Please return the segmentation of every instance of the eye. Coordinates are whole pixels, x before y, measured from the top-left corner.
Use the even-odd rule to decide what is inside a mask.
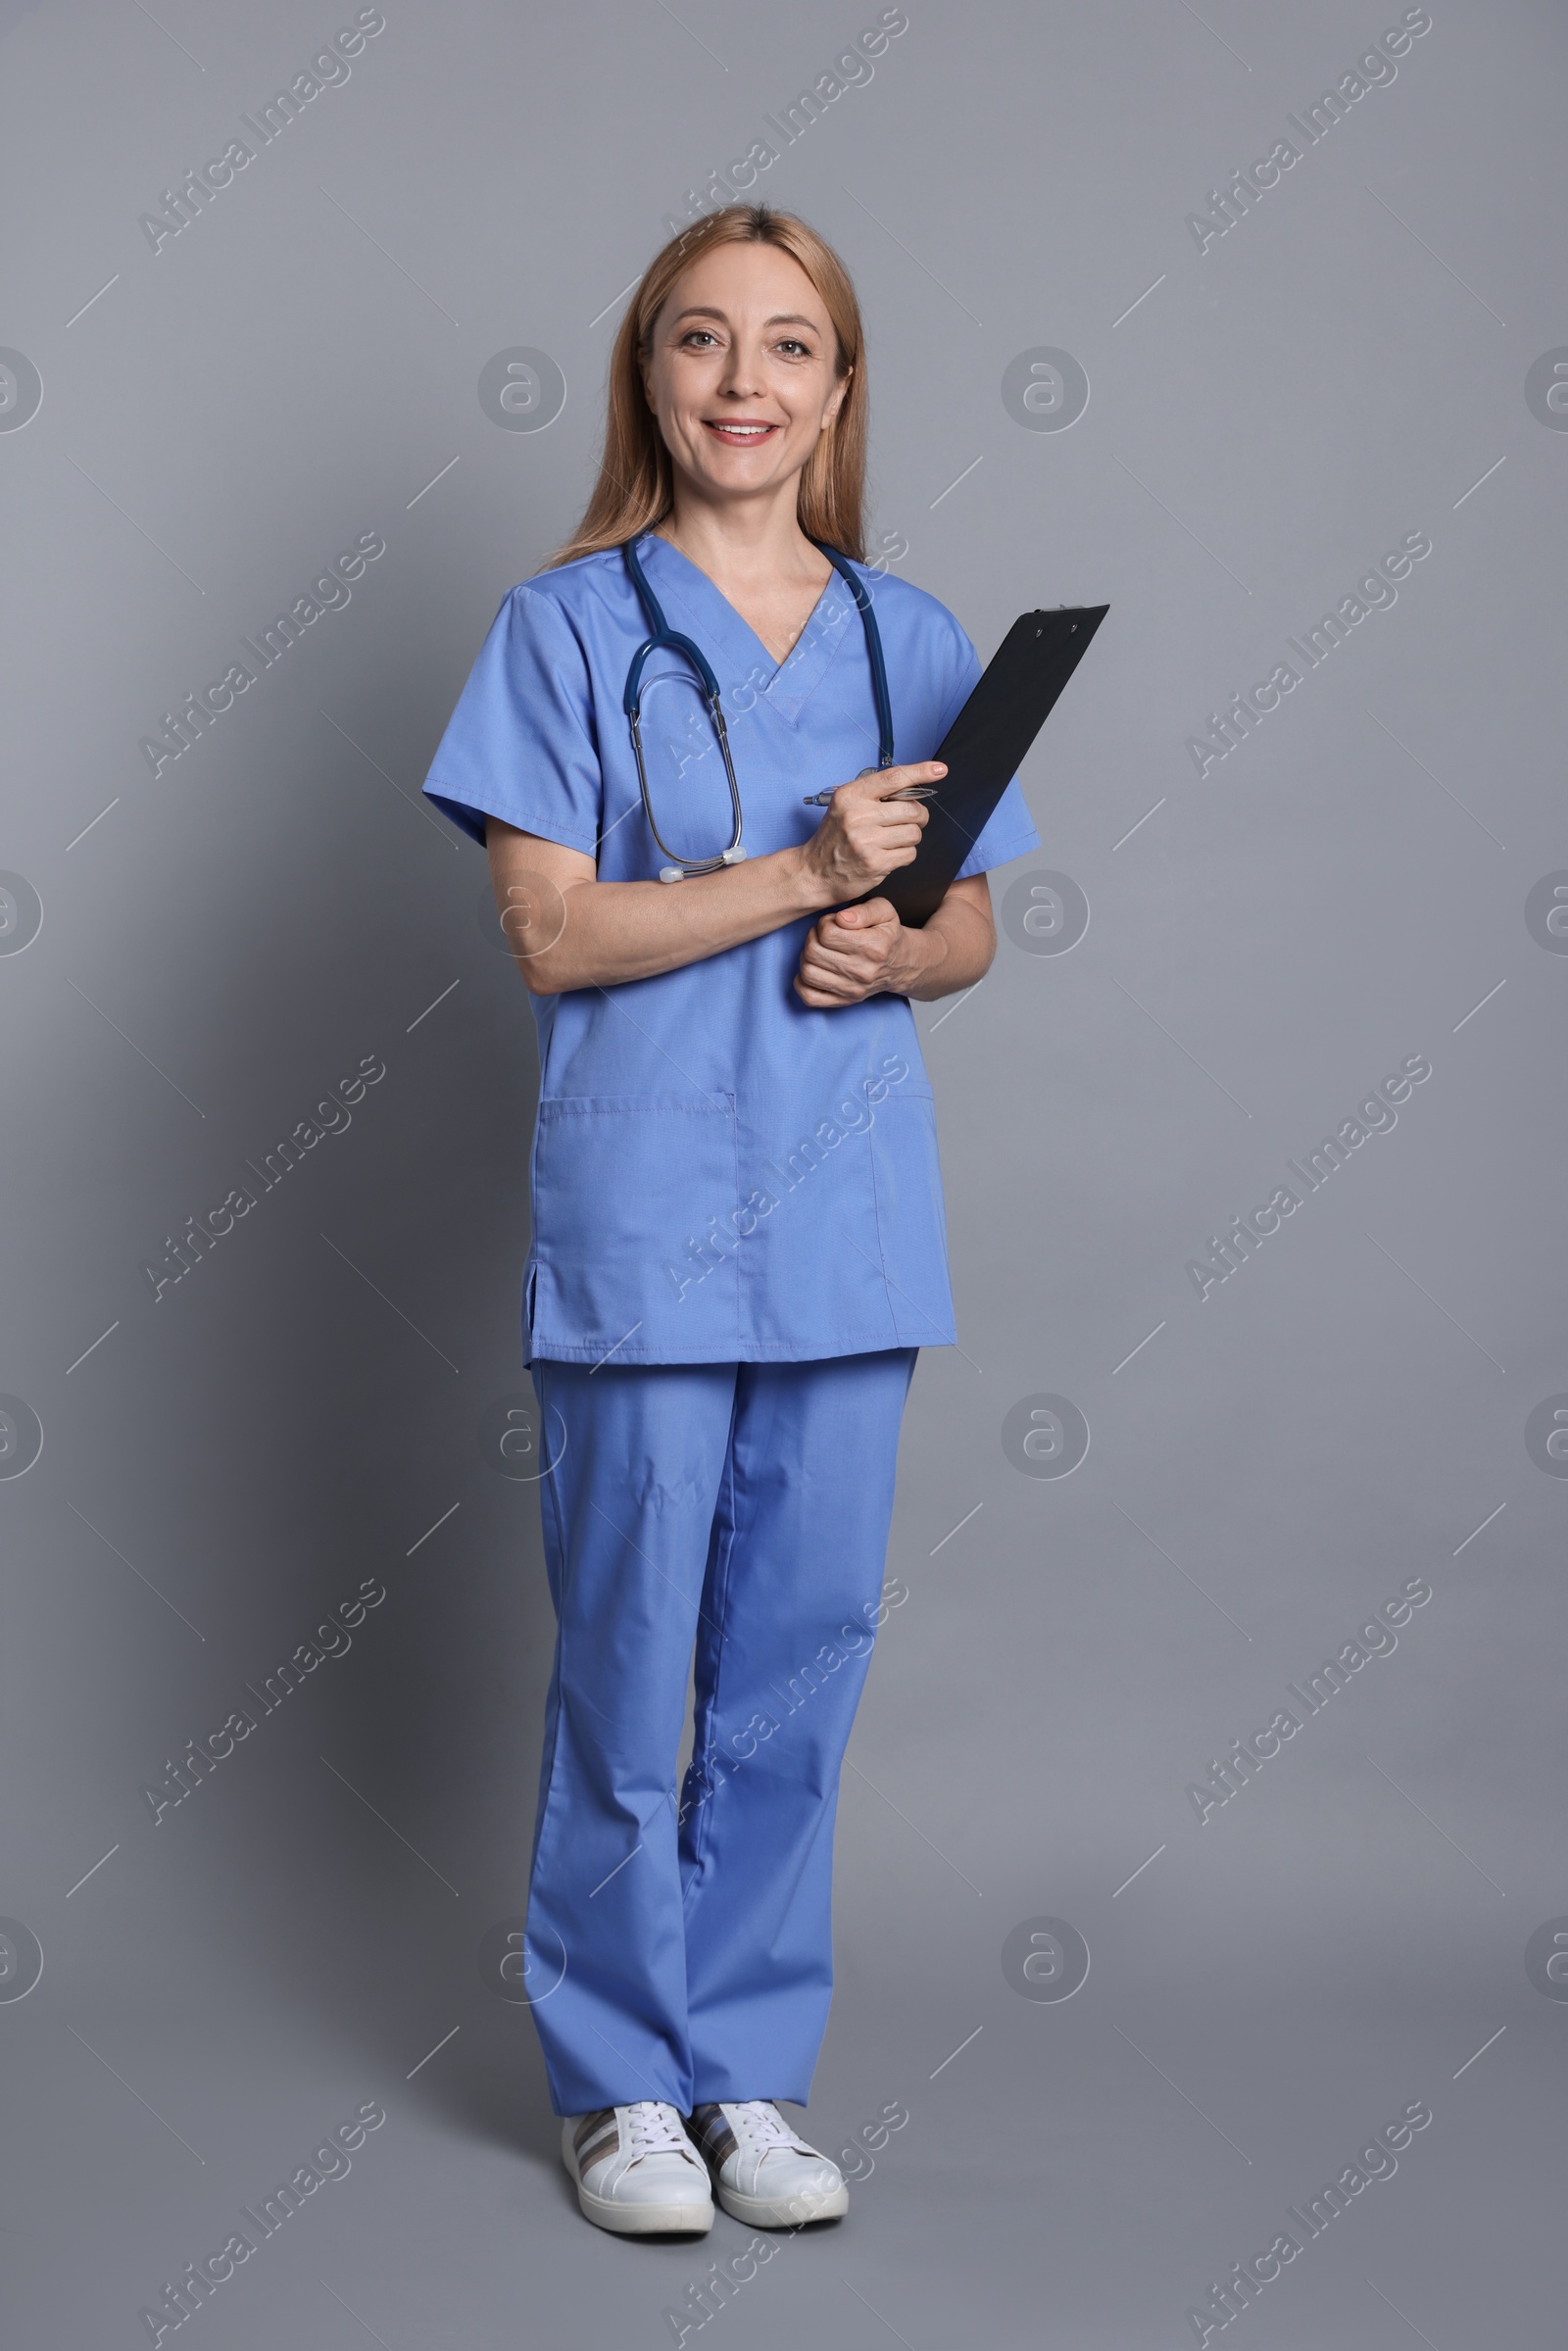
[[[810,357],[811,353],[809,346],[798,338],[783,338],[777,348],[791,356]]]
[[[716,340],[708,329],[690,329],[681,339],[683,347],[690,345],[700,337],[710,343]]]

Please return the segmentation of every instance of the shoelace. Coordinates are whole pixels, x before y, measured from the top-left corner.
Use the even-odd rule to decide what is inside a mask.
[[[763,2153],[774,2146],[794,2151],[799,2145],[796,2135],[789,2128],[775,2106],[768,2102],[747,2102],[735,2105],[731,2111],[740,2123],[754,2150]]]
[[[633,2156],[673,2151],[690,2157],[691,2147],[676,2109],[667,2103],[643,2101],[629,2104],[626,2110]]]

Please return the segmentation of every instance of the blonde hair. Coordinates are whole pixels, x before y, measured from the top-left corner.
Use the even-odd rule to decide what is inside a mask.
[[[586,510],[569,541],[543,560],[541,571],[621,544],[663,520],[673,506],[673,475],[670,455],[646,397],[643,373],[658,318],[682,272],[718,246],[736,243],[768,244],[797,261],[827,308],[837,344],[835,377],[854,369],[834,421],[819,439],[800,476],[797,514],[803,532],[863,562],[867,408],[862,322],[852,280],[836,253],[802,220],[762,205],[735,205],[704,218],[669,241],[649,265],[620,325],[610,363],[606,423],[599,476]]]

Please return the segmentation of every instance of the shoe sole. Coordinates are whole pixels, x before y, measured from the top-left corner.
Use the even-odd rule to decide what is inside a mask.
[[[609,2232],[631,2235],[658,2234],[706,2235],[713,2226],[715,2215],[714,2204],[678,2203],[627,2205],[601,2198],[590,2192],[569,2166],[565,2166],[576,2189],[580,2209],[587,2220]]]
[[[713,2226],[715,2214],[711,2202],[705,2207],[682,2204],[625,2206],[595,2197],[578,2184],[579,2209],[590,2222],[609,2232],[627,2235],[662,2234],[706,2235]]]
[[[848,2212],[848,2184],[842,2181],[837,2189],[817,2195],[800,2195],[781,2200],[747,2196],[715,2181],[715,2192],[718,2202],[729,2216],[752,2227],[787,2229],[819,2221],[841,2218]]]

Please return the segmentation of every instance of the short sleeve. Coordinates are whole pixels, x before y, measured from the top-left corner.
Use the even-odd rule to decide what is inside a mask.
[[[460,829],[483,846],[486,814],[563,845],[596,855],[601,822],[602,781],[591,711],[590,683],[584,650],[557,601],[522,584],[504,599],[440,742],[422,790]]]
[[[1012,777],[955,878],[967,878],[1007,862],[1042,846],[1016,776]],[[943,713],[937,737],[939,743],[983,675],[983,665],[970,640],[955,620],[954,624],[965,655],[957,682]]]

